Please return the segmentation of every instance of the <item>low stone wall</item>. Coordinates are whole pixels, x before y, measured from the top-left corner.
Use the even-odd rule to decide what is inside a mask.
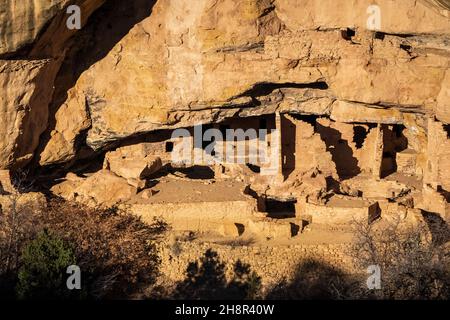
[[[350,273],[361,273],[361,270],[356,270],[350,258],[346,253],[349,249],[349,244],[332,244],[277,246],[240,246],[224,245],[215,243],[175,241],[162,244],[160,248],[160,254],[162,262],[161,271],[164,277],[169,281],[179,281],[184,279],[186,275],[186,269],[189,263],[198,260],[209,248],[218,253],[222,262],[226,264],[226,273],[228,277],[232,274],[233,266],[238,260],[251,265],[252,270],[256,272],[262,279],[263,288],[268,288],[284,279],[291,279],[298,263],[305,259],[312,258],[316,260],[324,262],[334,268]]]
[[[134,214],[142,218],[144,222],[152,223],[155,218],[159,218],[170,224],[173,230],[181,231],[186,230],[198,232],[210,231],[213,230],[223,235],[239,236],[242,231],[236,224],[246,224],[249,219],[253,218],[256,211],[256,201],[241,200],[243,201],[213,202],[175,203],[136,204],[130,205],[126,208]]]
[[[329,225],[337,225],[341,224],[346,225],[350,225],[355,220],[362,220],[369,222],[374,220],[380,215],[378,202],[372,202],[359,199],[354,199],[346,197],[348,198],[339,198],[335,201],[331,201],[325,205],[319,205],[307,202],[306,200],[297,202],[296,207],[296,211],[300,216],[311,219],[311,223]]]

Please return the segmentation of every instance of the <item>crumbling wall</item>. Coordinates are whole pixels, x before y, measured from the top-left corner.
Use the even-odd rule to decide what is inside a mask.
[[[284,140],[293,140],[295,143],[295,169],[300,175],[309,172],[311,172],[317,169],[325,176],[332,176],[337,178],[336,169],[331,155],[327,150],[326,144],[321,138],[321,137],[315,130],[315,125],[314,125],[302,120],[301,116],[295,118],[289,117],[290,121],[295,128],[295,133],[294,131],[295,138],[293,139],[288,136],[283,135]]]
[[[424,179],[424,183],[432,185],[436,190],[439,185],[446,190],[450,190],[450,142],[448,130],[448,125],[446,128],[442,123],[431,120],[428,123],[428,161],[426,169],[426,173]]]

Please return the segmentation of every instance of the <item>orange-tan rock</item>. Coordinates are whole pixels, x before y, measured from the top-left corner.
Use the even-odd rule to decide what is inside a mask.
[[[447,0],[350,1],[346,0],[219,0],[123,1],[81,0],[73,2],[82,9],[82,30],[68,30],[65,26],[67,1],[31,1],[18,5],[9,0],[0,6],[0,25],[4,30],[0,39],[0,109],[0,168],[17,170],[27,167],[38,173],[74,170],[78,175],[70,174],[53,186],[52,191],[62,197],[95,206],[121,205],[147,218],[153,218],[149,211],[165,216],[178,228],[193,230],[216,229],[225,234],[242,235],[242,231],[294,238],[292,230],[304,231],[301,216],[311,216],[310,223],[345,225],[356,216],[368,222],[396,211],[415,214],[419,210],[436,214],[448,220],[450,183],[449,145],[450,93],[450,6]],[[211,141],[215,153],[228,148],[235,150],[257,141],[256,152],[271,147],[270,164],[244,156],[244,163],[209,163],[204,159],[174,163],[171,156],[181,140],[171,137],[175,129],[182,128],[191,135],[199,124],[225,132],[230,129],[255,130],[278,130],[280,136],[270,133],[271,141],[252,137],[230,142]],[[188,152],[205,154],[207,145],[190,145]],[[185,197],[174,202],[176,192],[188,192]],[[233,211],[243,212],[245,219],[235,218]],[[232,181],[244,185],[238,189],[232,186],[227,187]],[[271,212],[271,206],[283,208],[282,212]],[[218,215],[208,215],[208,211],[218,211]],[[188,216],[198,211],[194,220]]]

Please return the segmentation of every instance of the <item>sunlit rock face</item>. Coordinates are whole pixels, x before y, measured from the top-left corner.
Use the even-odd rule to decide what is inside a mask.
[[[84,154],[97,152],[130,137],[157,130],[191,126],[198,123],[212,123],[239,116],[244,117],[271,114],[277,111],[322,115],[338,121],[353,122],[406,123],[411,114],[420,118],[412,122],[426,123],[422,117],[431,117],[448,124],[449,52],[450,23],[447,1],[381,0],[374,8],[372,1],[318,0],[219,0],[121,1],[79,0],[83,29],[67,30],[67,1],[9,1],[0,4],[0,25],[3,31],[0,37],[0,85],[4,93],[0,98],[2,126],[0,145],[0,167],[25,166],[33,160],[43,166],[72,162]]]
[[[34,42],[47,23],[53,19],[68,1],[66,0],[26,0],[22,1],[10,0],[4,0],[0,5],[0,24],[1,28],[0,37],[0,55],[17,52],[17,51]]]
[[[35,151],[39,144],[40,136],[48,127],[49,121],[49,114],[48,110],[52,100],[55,83],[55,79],[68,47],[72,45],[70,41],[77,31],[67,28],[67,8],[69,1],[63,0],[28,0],[24,1],[7,0],[0,2],[0,121],[2,125],[0,129],[0,168],[24,167],[34,157]],[[86,25],[89,15],[94,12],[105,0],[80,0],[70,3],[77,5],[83,13],[80,18],[80,26]]]

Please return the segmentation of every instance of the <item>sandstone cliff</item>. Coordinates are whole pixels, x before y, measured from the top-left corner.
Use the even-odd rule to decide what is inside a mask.
[[[414,153],[413,173],[435,191],[450,190],[450,173],[448,169],[450,108],[450,7],[448,1],[380,0],[374,10],[372,1],[324,0],[135,0],[131,1],[109,0],[32,0],[22,1],[8,0],[0,3],[0,89],[0,169],[63,167],[67,169],[82,159],[97,157],[108,150],[158,131],[278,113],[315,116],[333,122],[324,125],[345,134],[344,125],[363,124],[375,136],[372,126],[402,126],[409,143],[405,149]],[[82,30],[69,30],[66,25],[68,4],[77,4],[81,9]],[[362,172],[365,168],[373,174],[378,170],[357,147],[352,147]],[[369,23],[374,14],[380,21],[372,28]],[[402,153],[396,166],[408,155]],[[328,145],[322,152],[331,151]]]
[[[2,91],[2,117],[1,166],[6,167],[25,164],[34,156],[44,165],[69,161],[77,155],[76,141],[87,131],[86,144],[94,150],[105,147],[112,142],[140,133],[176,126],[188,126],[196,122],[211,122],[234,115],[270,113],[277,109],[310,112],[351,119],[355,109],[387,115],[386,110],[431,115],[448,124],[448,42],[450,22],[441,1],[421,2],[404,0],[398,1],[381,1],[381,29],[376,33],[366,30],[370,1],[206,1],[131,1],[128,5],[113,0],[101,7],[103,1],[95,0],[78,1],[82,9],[83,25],[94,10],[100,7],[83,31],[68,31],[65,25],[65,7],[69,1],[18,1],[8,0],[0,6],[2,26],[0,46]],[[291,89],[288,93],[271,98],[277,88]],[[40,141],[42,150],[36,150]]]

